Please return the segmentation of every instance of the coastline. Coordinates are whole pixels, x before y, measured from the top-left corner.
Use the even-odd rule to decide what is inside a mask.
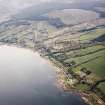
[[[84,102],[84,104],[89,105],[94,105],[92,104],[91,104],[87,98],[86,99],[87,95],[90,96],[84,92],[78,91],[80,90],[74,89],[76,88],[69,85],[65,82],[66,77],[63,72],[64,69],[57,66],[57,63],[52,62],[52,61],[45,57],[40,56],[42,57],[42,58],[46,60],[46,61],[52,65],[53,65],[55,71],[57,75],[57,78],[56,85],[58,88],[62,88],[63,90],[63,91],[72,93],[73,94],[80,97],[82,99],[80,100]]]
[[[26,47],[19,46],[15,44],[16,45],[3,43],[1,44],[0,42],[0,46],[7,46],[20,48],[29,50],[33,52],[33,53],[37,53],[38,55],[39,56],[43,58],[44,60],[53,66],[55,71],[57,75],[56,85],[58,88],[62,88],[65,92],[69,92],[77,96],[80,96],[82,102],[83,100],[84,104],[88,105],[92,105],[94,104],[90,103],[87,97],[88,93],[87,95],[85,92],[78,91],[80,90],[75,89],[75,87],[73,87],[67,84],[65,80],[66,79],[66,75],[64,73],[64,68],[59,67],[56,62],[53,61],[46,57],[42,56],[41,55],[41,53],[37,51],[36,51],[33,49]]]

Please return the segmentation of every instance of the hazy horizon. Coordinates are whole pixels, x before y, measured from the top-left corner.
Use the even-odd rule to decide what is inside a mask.
[[[6,11],[12,12],[15,11],[25,8],[30,7],[30,6],[39,4],[45,2],[65,2],[69,3],[74,2],[80,2],[81,1],[86,2],[88,1],[78,0],[37,0],[39,1],[35,0],[0,0],[0,13],[6,13]],[[87,0],[90,1],[100,1],[98,0]]]
[[[83,2],[100,1],[102,0],[90,0],[86,1],[82,0],[37,0],[39,1],[35,0],[0,0],[0,22],[6,21],[10,19],[12,15],[16,14],[16,13],[21,11],[23,9],[30,7],[34,5],[36,5],[47,2],[58,2],[63,3],[61,2],[65,3],[80,2],[82,1]]]

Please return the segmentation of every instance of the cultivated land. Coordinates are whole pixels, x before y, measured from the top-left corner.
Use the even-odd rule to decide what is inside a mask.
[[[9,21],[0,25],[0,44],[4,44],[20,46],[22,47],[31,49],[40,53],[41,56],[50,60],[51,61],[58,67],[62,70],[60,74],[61,74],[60,78],[63,79],[63,86],[66,87],[66,90],[72,89],[77,91],[80,93],[82,93],[83,99],[91,105],[104,105],[105,99],[105,18],[98,18],[99,14],[95,12],[89,10],[75,9],[68,10],[63,9],[65,10],[59,10],[48,13],[43,15],[44,16],[48,16],[49,18],[50,19],[41,21],[29,20],[15,20]],[[80,15],[84,14],[87,18],[83,16]],[[70,19],[73,20],[71,24]],[[69,16],[69,18],[65,17]],[[75,10],[75,15],[74,13]]]

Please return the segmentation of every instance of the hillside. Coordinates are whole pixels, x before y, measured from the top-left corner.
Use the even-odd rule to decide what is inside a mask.
[[[100,15],[98,13],[90,11],[79,9],[65,9],[63,10],[59,10],[51,12],[45,15],[46,16],[50,18],[48,19],[52,19],[53,18],[54,19],[59,18],[64,24],[69,25],[73,25],[81,23],[92,20],[99,18]]]

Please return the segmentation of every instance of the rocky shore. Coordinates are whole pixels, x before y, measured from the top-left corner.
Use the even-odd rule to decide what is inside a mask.
[[[81,97],[81,98],[86,105],[104,105],[104,104],[99,101],[98,101],[93,98],[94,96],[88,91],[83,91],[85,92],[76,89],[75,86],[71,85],[67,83],[67,76],[65,72],[65,69],[68,69],[64,67],[63,68],[62,64],[61,64],[55,60],[53,58],[52,60],[45,56],[41,56],[43,55],[38,51],[37,51],[34,49],[26,47],[16,45],[10,44],[0,43],[0,45],[15,46],[13,47],[25,48],[30,50],[34,52],[37,52],[39,55],[40,56],[44,59],[51,64],[52,64],[55,69],[54,69],[57,74],[56,86],[59,88],[63,89],[64,91],[69,92],[78,96]],[[93,102],[94,99],[95,104]]]

